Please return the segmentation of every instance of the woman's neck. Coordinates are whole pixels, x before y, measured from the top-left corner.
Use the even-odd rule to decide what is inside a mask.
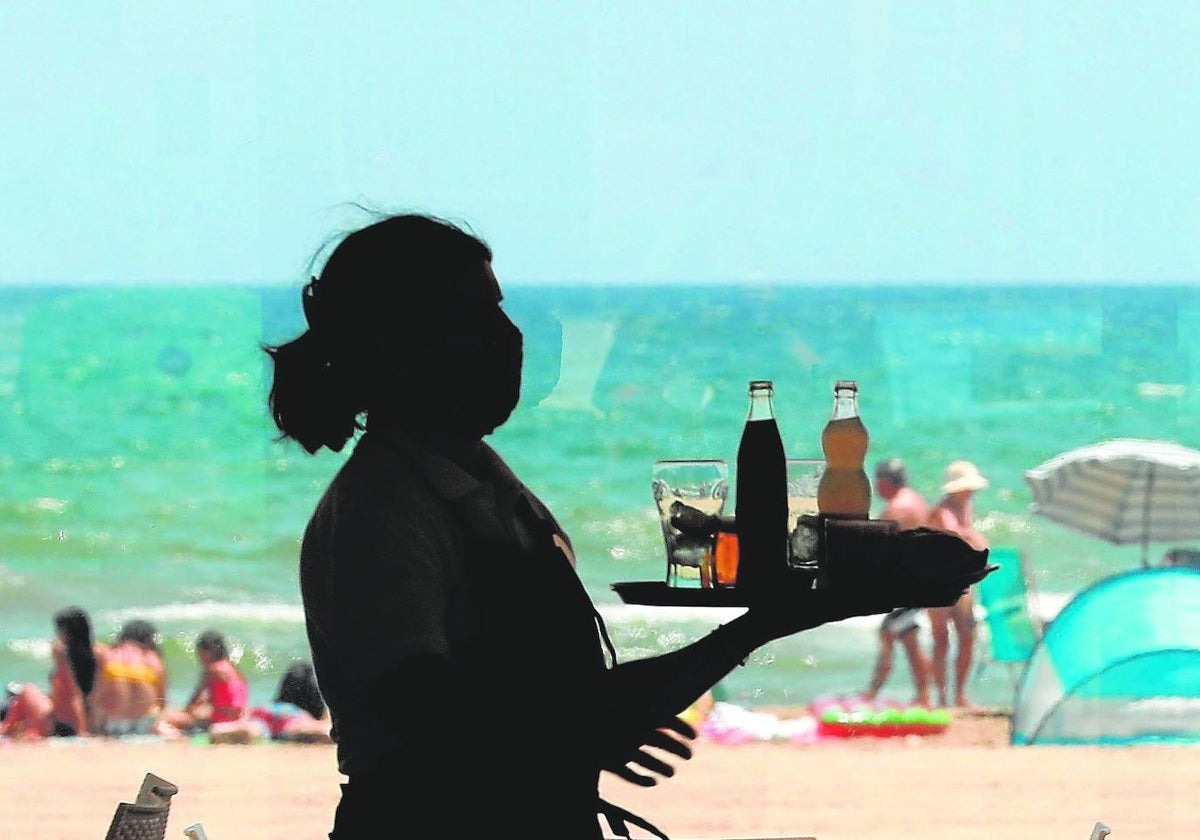
[[[369,415],[366,425],[367,430],[385,431],[389,429],[397,430],[410,439],[442,455],[470,472],[483,449],[482,439],[475,436],[457,434],[444,428],[428,428],[409,422],[402,422],[395,416],[382,415]]]

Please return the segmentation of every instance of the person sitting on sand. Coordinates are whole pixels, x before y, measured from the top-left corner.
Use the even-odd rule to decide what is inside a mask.
[[[201,666],[201,674],[195,688],[182,709],[167,710],[163,716],[164,722],[178,730],[188,732],[210,731],[215,725],[239,722],[244,718],[248,709],[248,683],[230,657],[226,641],[220,632],[211,629],[200,633],[195,644],[195,655]]]
[[[123,625],[114,645],[103,654],[93,701],[99,732],[112,737],[155,734],[160,716],[166,706],[167,678],[165,666],[159,645],[157,629],[150,621],[132,618]]]
[[[89,615],[80,607],[68,606],[55,613],[53,619],[56,634],[51,647],[53,667],[50,673],[48,694],[32,683],[22,685],[12,699],[0,728],[0,736],[33,738],[86,736],[90,734],[90,698],[96,683],[97,661],[104,648],[94,642]]]
[[[282,675],[272,703],[267,706],[257,706],[250,711],[250,716],[264,722],[272,739],[310,743],[318,742],[325,743],[331,742],[331,723],[328,716],[326,704],[321,696],[312,665],[306,661],[292,662]]]
[[[867,700],[874,700],[886,682],[892,669],[895,643],[899,641],[904,649],[909,663],[914,689],[914,704],[922,706],[929,706],[930,662],[920,644],[918,618],[922,611],[918,608],[898,608],[887,614],[880,624],[878,653],[869,686],[861,695]],[[877,492],[886,502],[879,519],[896,521],[900,530],[923,527],[928,516],[928,505],[918,492],[910,486],[907,467],[900,458],[892,457],[879,462],[874,475]]]

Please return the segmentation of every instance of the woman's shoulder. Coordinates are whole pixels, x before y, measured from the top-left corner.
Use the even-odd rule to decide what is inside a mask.
[[[165,674],[166,667],[164,658],[159,652],[152,650],[146,650],[144,655],[145,661],[150,667],[161,674]]]

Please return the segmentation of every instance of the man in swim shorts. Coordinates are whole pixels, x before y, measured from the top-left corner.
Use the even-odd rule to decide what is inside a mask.
[[[879,650],[869,687],[862,693],[865,699],[874,700],[891,673],[895,642],[900,640],[908,658],[914,686],[914,703],[929,706],[930,661],[920,646],[918,621],[922,609],[900,608],[893,610],[882,620],[879,632]],[[880,515],[881,519],[897,521],[901,530],[925,526],[929,507],[919,493],[908,485],[908,470],[901,458],[891,457],[879,463],[875,471],[876,490],[887,503]]]

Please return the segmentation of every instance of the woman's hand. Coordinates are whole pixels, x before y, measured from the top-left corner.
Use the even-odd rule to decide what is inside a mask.
[[[642,744],[625,756],[601,768],[628,782],[641,787],[655,786],[659,780],[654,774],[663,778],[671,778],[675,772],[675,767],[646,749],[653,748],[670,754],[685,761],[690,759],[693,753],[689,743],[697,737],[696,729],[680,718],[674,717],[663,728],[651,730],[645,737]]]
[[[852,617],[884,614],[897,607],[927,608],[953,605],[966,590],[997,567],[986,565],[988,551],[976,549],[957,535],[924,527],[884,535],[846,532],[827,532],[820,588],[812,588],[801,580],[794,586],[780,586],[756,596],[744,618],[753,642],[760,644],[820,625]]]

